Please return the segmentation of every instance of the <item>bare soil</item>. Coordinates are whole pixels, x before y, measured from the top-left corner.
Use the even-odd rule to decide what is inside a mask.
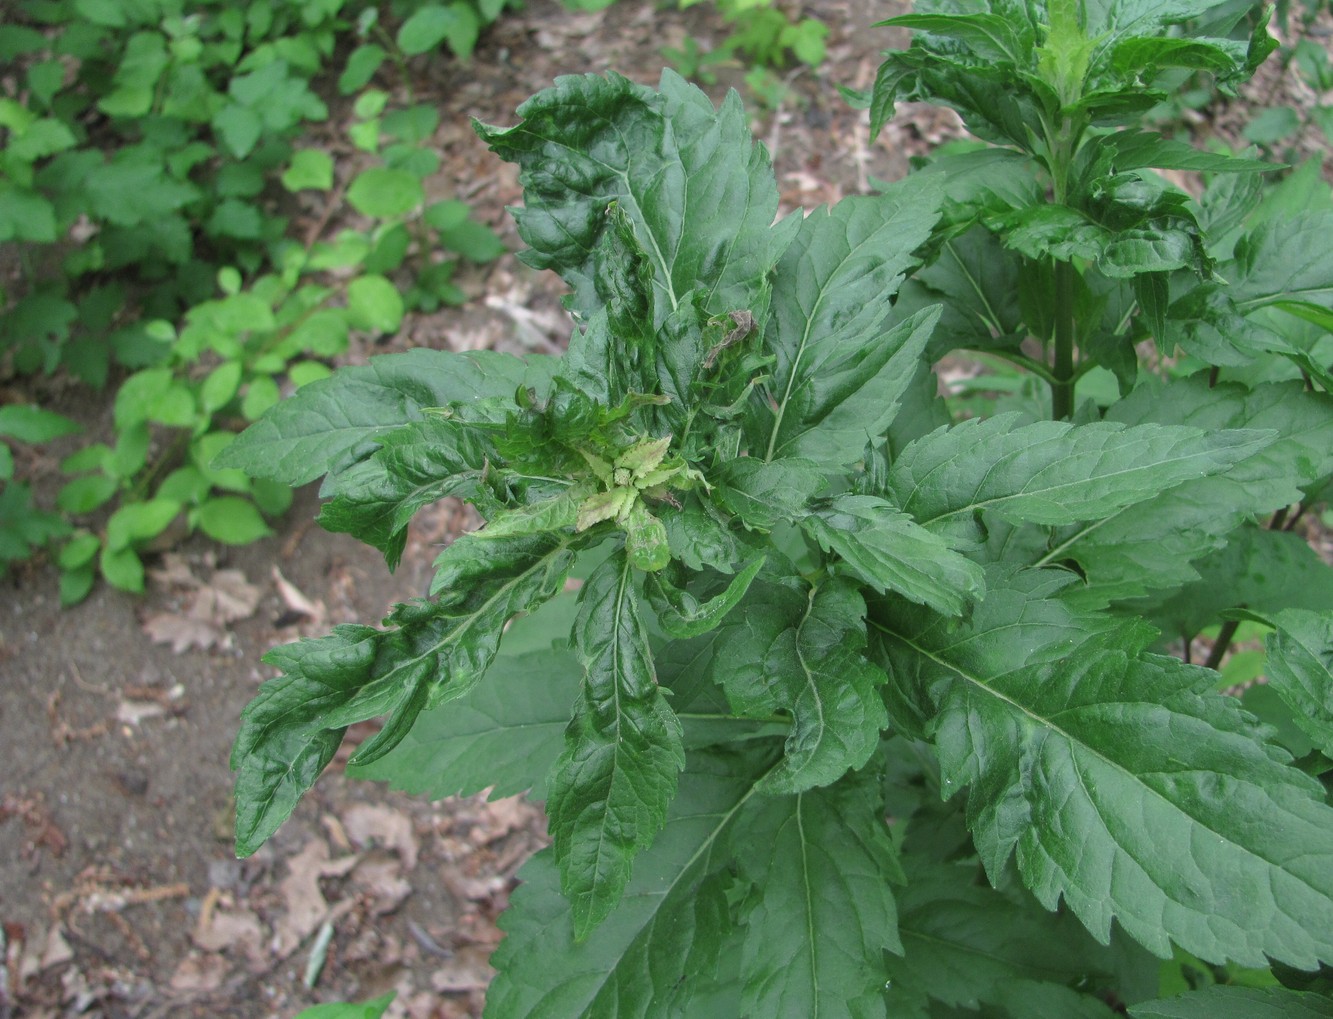
[[[229,751],[241,709],[272,670],[259,662],[267,648],[350,620],[377,620],[392,602],[422,593],[433,547],[468,524],[464,510],[448,502],[421,515],[397,576],[371,550],[312,525],[317,499],[305,489],[273,538],[234,550],[195,538],[154,558],[149,593],[138,599],[102,586],[75,609],[59,609],[53,570],[34,567],[0,584],[0,1017],[289,1017],[310,1004],[398,992],[390,1016],[435,1019],[480,1015],[497,928],[517,868],[545,839],[541,812],[520,799],[425,802],[345,779],[336,762],[285,826],[255,857],[239,862],[232,853]],[[652,84],[664,63],[660,50],[692,36],[705,49],[726,31],[707,5],[682,11],[626,0],[595,14],[568,12],[550,0],[536,0],[490,28],[471,62],[418,62],[415,98],[441,107],[439,197],[463,196],[517,249],[519,243],[502,208],[520,200],[515,171],[483,149],[468,122],[513,123],[515,106],[560,74],[612,69]],[[787,75],[790,93],[776,109],[759,109],[754,128],[774,154],[785,206],[811,206],[869,190],[871,180],[903,177],[909,156],[959,132],[952,113],[925,107],[906,112],[872,145],[864,116],[845,105],[835,86],[869,87],[881,48],[904,40],[871,24],[906,7],[853,0],[813,0],[802,10],[830,26],[828,61]],[[554,282],[507,258],[464,275],[473,302],[460,309],[414,317],[389,345],[358,349],[348,360],[415,345],[446,349],[558,349],[568,332]],[[95,431],[109,428],[109,410],[60,385],[25,383],[46,405],[76,413]],[[344,181],[355,174],[357,153],[342,142],[336,97],[327,137]],[[317,201],[298,211],[316,229],[334,229],[326,210]],[[57,446],[48,461],[25,465],[42,483],[56,478]],[[740,69],[723,69],[713,97],[742,79]]]

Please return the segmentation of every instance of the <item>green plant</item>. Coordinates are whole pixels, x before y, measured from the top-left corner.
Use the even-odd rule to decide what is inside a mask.
[[[747,84],[756,95],[762,97],[772,94],[780,85],[774,78],[774,71],[786,66],[791,58],[808,67],[817,67],[824,61],[827,26],[815,18],[794,19],[769,0],[719,0],[717,7],[724,21],[732,29],[720,45],[710,50],[702,50],[695,39],[686,37],[681,48],[666,47],[662,54],[684,77],[709,84],[716,84],[718,67],[748,67]],[[680,0],[682,9],[692,6],[701,0]]]
[[[356,722],[383,716],[382,728],[351,754],[350,771],[428,795],[529,790],[545,801],[554,845],[526,865],[506,919],[487,1008],[491,1016],[949,1016],[972,1009],[1016,1017],[1323,1015],[1331,1007],[1312,971],[1333,958],[1333,814],[1324,780],[1333,759],[1333,573],[1289,528],[1333,474],[1333,410],[1324,319],[1333,298],[1333,266],[1310,247],[1333,223],[1284,187],[1260,202],[1255,162],[1198,152],[1135,127],[1161,67],[1203,64],[1232,82],[1246,75],[1269,46],[1169,35],[1170,22],[1210,5],[994,3],[930,7],[897,22],[917,30],[911,49],[888,58],[870,102],[878,126],[901,96],[950,102],[990,145],[946,156],[881,192],[779,220],[773,171],[733,93],[719,110],[670,71],[657,92],[615,76],[564,77],[521,107],[515,128],[477,127],[494,151],[521,166],[523,258],[564,278],[577,328],[561,358],[414,351],[336,373],[277,405],[224,452],[220,465],[297,485],[324,474],[322,524],[366,540],[396,565],[412,513],[444,495],[471,501],[486,522],[439,553],[429,598],[396,606],[382,628],[351,626],[269,652],[278,671],[245,711],[235,748],[238,853],[252,853],[288,816]],[[954,424],[930,366],[946,352],[980,347],[1045,384],[1042,403]],[[1266,634],[1267,727],[1171,642],[1217,624],[1214,665],[1245,621]],[[1218,175],[1197,204],[1150,172],[1179,165]],[[1198,361],[1194,372],[1172,363],[1178,345]]]
[[[77,423],[61,415],[32,406],[8,405],[0,407],[0,579],[5,576],[11,564],[28,559],[34,552],[65,536],[70,530],[63,517],[35,506],[30,487],[15,480],[16,467],[12,443],[19,443],[25,446],[40,444],[79,431]]]
[[[20,4],[21,23],[0,26],[0,51],[25,71],[14,97],[0,97],[0,127],[7,131],[0,166],[0,241],[13,241],[27,269],[27,285],[0,313],[0,346],[21,373],[66,368],[93,386],[116,379],[113,439],[81,448],[64,463],[70,478],[56,500],[66,518],[84,524],[59,554],[62,600],[84,598],[98,574],[125,591],[143,589],[142,551],[197,528],[221,542],[245,543],[270,532],[264,518],[282,512],[291,500],[288,488],[209,468],[239,419],[253,420],[291,388],[328,374],[324,362],[344,352],[350,330],[391,334],[407,311],[460,303],[465,296],[450,282],[459,258],[489,261],[503,248],[461,201],[427,202],[424,183],[441,165],[430,143],[440,115],[425,104],[391,109],[388,93],[368,86],[387,57],[409,82],[407,60],[447,43],[459,56],[470,53],[481,25],[498,15],[503,4],[396,5],[397,42],[380,23],[378,7],[362,5],[353,25],[344,0],[292,0],[283,4],[120,0],[45,3]],[[356,94],[350,138],[363,155],[341,182],[329,153],[299,142],[304,125],[328,115],[309,82],[329,65],[340,36],[381,37],[352,50],[337,84],[344,95]],[[296,207],[292,195],[325,192],[323,217],[298,241],[275,209]],[[349,207],[362,221],[329,240],[323,225]],[[9,501],[26,504],[26,490],[13,489]],[[411,279],[401,293],[391,275]]]

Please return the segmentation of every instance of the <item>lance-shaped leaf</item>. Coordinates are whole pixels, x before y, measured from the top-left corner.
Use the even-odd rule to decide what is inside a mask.
[[[1294,722],[1311,737],[1326,756],[1333,757],[1333,614],[1288,609],[1277,616],[1278,629],[1267,638],[1267,672],[1270,684],[1291,708]]]
[[[938,218],[944,192],[934,177],[911,177],[877,196],[844,199],[832,209],[818,208],[807,217],[776,268],[770,317],[764,327],[764,345],[776,358],[768,388],[771,404],[754,406],[748,426],[753,454],[768,460],[780,457],[806,457],[825,464],[848,464],[861,458],[868,442],[878,441],[890,424],[940,312],[928,309],[886,331],[892,298]]]
[[[557,596],[532,617],[516,619],[506,632],[502,649],[488,669],[484,681],[459,698],[421,714],[402,742],[372,764],[348,767],[349,776],[387,782],[391,787],[435,800],[451,796],[471,796],[488,789],[492,800],[531,790],[534,799],[544,799],[546,777],[563,748],[563,735],[578,694],[583,670],[573,653],[565,646],[576,602],[574,596]]]
[[[284,673],[264,684],[244,712],[230,761],[236,772],[236,844],[238,855],[250,855],[280,826],[331,759],[349,725],[388,713],[384,728],[353,755],[353,763],[366,763],[394,748],[424,708],[464,695],[481,677],[496,652],[506,623],[516,613],[543,603],[559,590],[574,560],[567,541],[545,541],[494,565],[486,580],[439,603],[411,603],[398,606],[385,630],[353,625],[337,626],[331,636],[278,647],[263,658]]]
[[[865,644],[865,604],[853,582],[835,579],[811,591],[805,598],[795,589],[766,584],[754,584],[752,594],[729,620],[720,638],[728,654],[715,658],[712,674],[739,715],[761,716],[787,711],[793,718],[782,765],[765,780],[766,792],[794,792],[834,782],[847,770],[862,767],[874,751],[888,719],[877,687],[885,681],[884,673],[860,654]]]
[[[1310,211],[1295,219],[1267,218],[1237,244],[1234,264],[1223,267],[1222,273],[1232,284],[1228,292],[1238,311],[1244,314],[1268,305],[1300,307],[1306,305],[1327,311],[1333,309],[1333,268],[1328,257],[1328,236],[1333,227],[1333,211]]]
[[[470,408],[501,397],[509,401],[520,384],[545,390],[557,362],[555,358],[533,357],[526,362],[510,355],[487,351],[457,353],[421,349],[372,359],[367,365],[344,368],[331,377],[308,384],[279,403],[229,445],[215,461],[219,467],[242,469],[255,476],[269,478],[293,485],[304,484],[328,472],[335,472],[373,451],[378,438],[424,417],[423,409],[457,405],[461,416]]]
[[[988,511],[1007,521],[1047,524],[1066,524],[1108,516],[1122,507],[1148,499],[1183,482],[1221,472],[1273,441],[1274,433],[1240,429],[1208,432],[1193,428],[1146,425],[1127,427],[1106,422],[1081,425],[1050,421],[1023,425],[1016,414],[1003,414],[986,420],[976,419],[931,434],[908,446],[890,468],[885,486],[892,500],[920,523],[935,530],[966,534],[977,511]]]
[[[693,289],[706,288],[705,312],[715,315],[749,307],[781,250],[781,232],[771,230],[779,199],[768,155],[753,144],[744,110],[733,93],[718,111],[703,93],[670,70],[663,72],[658,93],[615,74],[564,77],[517,109],[522,123],[506,129],[476,125],[479,134],[497,154],[520,165],[526,205],[515,213],[520,234],[532,249],[522,256],[533,267],[555,269],[574,289],[573,308],[587,316],[611,296],[598,286],[597,250],[612,202],[627,216],[652,271],[654,292],[652,329],[656,330]]]
[[[835,552],[855,576],[881,593],[894,591],[915,602],[925,604],[948,615],[961,615],[968,602],[984,592],[982,567],[952,550],[941,536],[922,527],[883,499],[866,495],[840,495],[801,522],[825,550]]]
[[[1088,639],[1064,659],[1032,665],[1021,644],[1010,643],[1008,667],[978,672],[927,634],[897,630],[893,636],[909,652],[928,662],[938,714],[935,736],[943,788],[950,793],[969,785],[968,819],[978,851],[994,880],[1013,856],[1023,880],[1048,910],[1062,898],[1094,936],[1105,943],[1114,918],[1135,939],[1157,955],[1169,955],[1172,941],[1204,959],[1262,967],[1270,957],[1307,969],[1333,950],[1333,810],[1325,804],[1322,785],[1288,765],[1285,753],[1260,743],[1236,700],[1211,693],[1214,673],[1141,651],[1149,636],[1136,627]]]
[[[1216,985],[1171,998],[1142,1003],[1130,1007],[1129,1014],[1135,1019],[1333,1019],[1333,1001],[1322,995],[1279,987],[1258,988]]]
[[[583,938],[616,907],[628,882],[634,856],[651,843],[665,820],[684,761],[682,727],[657,686],[650,646],[634,588],[635,572],[624,553],[613,555],[594,571],[582,588],[574,632],[574,648],[585,668],[584,693],[566,733],[566,745],[549,783],[548,815],[563,888],[572,904],[576,937]]]
[[[888,973],[883,960],[885,951],[901,952],[894,898],[888,881],[901,873],[896,850],[882,817],[882,789],[870,776],[853,776],[831,787],[755,802],[742,814],[733,837],[743,875],[753,882],[755,902],[746,919],[745,942],[741,969],[743,1014],[751,1016],[799,1016],[814,1019],[844,1019],[884,1013],[882,1004],[866,1013],[864,998],[880,999]]]
[[[680,792],[652,851],[639,860],[620,907],[586,937],[577,937],[574,907],[560,894],[559,871],[552,852],[539,853],[520,871],[520,884],[499,924],[507,935],[491,960],[498,973],[488,992],[485,1015],[497,1019],[548,1019],[555,1016],[578,1016],[587,1019],[648,1019],[665,1014],[692,1014],[687,1006],[691,990],[711,977],[718,951],[730,925],[721,887],[704,879],[727,859],[721,848],[739,810],[751,797],[766,760],[752,756],[694,754],[680,781]]]
[[[480,433],[453,419],[431,417],[382,436],[377,452],[338,475],[335,496],[322,507],[318,522],[328,531],[349,533],[383,552],[390,570],[395,569],[404,548],[408,523],[418,510],[448,496],[466,498],[473,493],[486,468],[490,445]]]
[[[887,995],[891,1015],[914,1005],[921,1008],[931,998],[949,1005],[977,1009],[983,1002],[1009,1008],[1013,1015],[1112,1016],[1111,1012],[1095,998],[1057,1009],[1016,1010],[1016,1000],[1054,991],[1074,994],[1065,985],[1076,984],[1115,991],[1116,950],[1100,946],[1067,914],[1052,918],[1028,899],[1020,902],[977,882],[976,863],[946,864],[910,855],[903,858],[908,880],[896,893],[903,953],[886,959],[890,986]]]

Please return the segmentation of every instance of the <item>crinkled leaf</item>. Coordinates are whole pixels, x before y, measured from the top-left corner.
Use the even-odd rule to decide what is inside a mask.
[[[729,96],[719,111],[701,92],[671,71],[663,72],[658,93],[615,74],[564,77],[519,107],[520,124],[507,130],[476,124],[477,131],[497,154],[520,165],[526,205],[515,213],[520,234],[532,249],[522,256],[533,267],[555,269],[574,288],[573,307],[586,316],[604,303],[597,286],[596,250],[612,203],[625,212],[653,268],[655,330],[693,289],[705,291],[704,311],[714,316],[749,307],[781,250],[781,235],[770,228],[777,213],[777,190],[766,152],[752,143],[747,118],[737,96]]]
[[[743,875],[753,883],[755,903],[745,920],[745,944],[741,967],[743,1014],[753,1016],[800,1016],[815,1019],[848,1019],[885,1014],[881,996],[888,975],[884,952],[901,952],[895,904],[888,880],[900,871],[896,849],[882,816],[882,791],[870,776],[855,776],[827,788],[753,802],[740,817],[733,838]],[[867,999],[881,999],[868,1012]]]
[[[753,584],[751,594],[730,616],[719,639],[728,653],[713,660],[713,680],[723,688],[736,714],[762,717],[786,711],[793,719],[781,765],[764,781],[767,793],[795,792],[835,782],[845,771],[863,766],[879,743],[879,733],[889,722],[878,690],[885,674],[863,657],[865,604],[854,583],[833,579],[804,596],[798,590],[760,583]]]
[[[764,762],[734,754],[712,756],[695,753],[680,780],[680,791],[652,851],[639,859],[621,905],[584,938],[576,936],[575,911],[560,892],[559,871],[552,852],[539,853],[520,871],[520,884],[499,924],[507,934],[491,960],[498,972],[488,991],[485,1015],[497,1019],[544,1019],[554,1016],[579,1016],[588,1019],[652,1019],[663,1014],[691,1014],[688,995],[711,976],[719,945],[730,926],[721,888],[704,878],[727,859],[721,845],[739,810],[752,795]]]
[[[824,471],[815,461],[801,458],[784,458],[767,462],[756,457],[741,457],[724,462],[709,479],[715,486],[714,496],[722,506],[734,513],[749,527],[771,529],[784,521],[790,521],[802,516],[811,498],[827,487]]]
[[[236,772],[236,847],[239,855],[251,855],[289,815],[334,754],[348,725],[384,714],[390,715],[385,730],[400,740],[422,708],[464,695],[477,683],[496,653],[505,625],[515,613],[543,603],[559,590],[574,560],[566,542],[551,541],[495,565],[484,580],[440,603],[413,603],[398,606],[384,630],[358,625],[337,626],[330,636],[275,648],[263,659],[283,673],[265,684],[244,711],[230,762]],[[351,760],[363,764],[393,748],[388,737],[365,745]]]
[[[969,601],[981,595],[985,588],[981,567],[951,549],[941,536],[918,525],[909,517],[881,498],[865,495],[842,495],[804,519],[801,523],[826,551],[836,552],[854,575],[880,592],[893,591],[915,602],[926,604],[948,615],[961,615]]]
[[[1333,758],[1333,614],[1289,609],[1275,617],[1279,628],[1267,638],[1267,672],[1269,683],[1292,709],[1294,722],[1315,741],[1326,756]]]
[[[878,441],[895,415],[898,402],[939,316],[938,309],[926,310],[886,331],[892,298],[939,217],[943,194],[938,180],[928,177],[911,177],[879,195],[845,199],[830,210],[820,207],[809,214],[776,268],[770,317],[764,326],[764,343],[776,358],[768,388],[772,403],[756,404],[748,424],[752,448],[764,458],[806,457],[825,464],[851,463],[860,458],[868,442]]]
[[[432,416],[378,437],[379,448],[370,456],[338,475],[333,498],[324,504],[318,520],[327,531],[349,533],[382,552],[390,569],[396,568],[406,542],[407,526],[415,512],[447,496],[465,498],[471,494],[483,476],[490,447],[484,436],[455,420]]]
[[[895,503],[926,527],[947,532],[970,526],[972,517],[981,509],[1015,522],[1062,524],[1104,517],[1125,506],[1148,499],[1180,483],[1221,472],[1271,442],[1274,434],[1247,430],[1205,432],[1192,428],[1145,425],[1126,427],[1111,423],[1076,425],[1052,421],[1024,424],[1016,414],[1004,414],[988,419],[975,419],[931,434],[908,446],[891,466],[885,487]]]
[[[1333,1001],[1322,995],[1276,987],[1259,988],[1215,985],[1174,997],[1130,1006],[1129,1013],[1135,1019],[1330,1019],[1333,1015]]]
[[[659,624],[670,637],[681,639],[687,639],[702,635],[716,628],[741,599],[766,561],[760,556],[734,576],[725,589],[713,597],[702,601],[689,591],[675,586],[670,580],[659,573],[651,575],[647,581],[647,591]]]
[[[565,748],[549,781],[548,815],[563,888],[572,903],[575,937],[582,939],[615,908],[628,882],[634,855],[651,844],[665,820],[684,761],[681,725],[658,688],[647,633],[639,610],[634,571],[625,555],[614,555],[597,568],[584,584],[574,628],[574,648],[585,669],[583,693],[566,733]]]
[[[367,365],[344,368],[329,378],[310,383],[279,404],[237,438],[218,458],[217,467],[239,468],[255,476],[269,478],[293,485],[302,485],[326,473],[338,471],[374,451],[381,436],[424,417],[424,409],[458,405],[464,417],[469,406],[501,397],[509,401],[520,384],[545,389],[555,365],[554,359],[534,357],[525,362],[510,355],[486,351],[460,353],[420,349],[373,359]]]
[[[1049,910],[1062,898],[1094,936],[1105,943],[1114,917],[1142,945],[1165,957],[1172,941],[1204,959],[1264,967],[1269,957],[1307,968],[1333,951],[1333,854],[1329,839],[1333,818],[1319,784],[1286,764],[1286,754],[1260,744],[1236,700],[1212,693],[1214,673],[1141,651],[1149,634],[1130,628],[1083,640],[1066,658],[1033,664],[1025,647],[1009,634],[1004,663],[980,672],[933,637],[898,627],[892,638],[920,659],[936,709],[935,736],[945,793],[969,786],[968,819],[978,851],[994,881],[1012,856],[1024,881]]]

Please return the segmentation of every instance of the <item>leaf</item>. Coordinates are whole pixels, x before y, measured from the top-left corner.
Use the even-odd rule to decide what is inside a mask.
[[[1333,758],[1333,618],[1330,614],[1291,609],[1276,616],[1278,627],[1266,640],[1268,683],[1291,708],[1294,722],[1315,741],[1325,756]]]
[[[390,787],[436,800],[451,796],[471,796],[488,789],[492,800],[531,790],[533,799],[544,799],[547,774],[561,753],[572,706],[578,697],[582,670],[572,651],[562,646],[573,616],[574,597],[556,597],[532,617],[516,619],[507,632],[501,650],[486,673],[485,681],[454,701],[422,713],[402,742],[373,763],[348,769],[355,777],[388,782]],[[533,631],[549,637],[544,646],[526,635]]]
[[[404,170],[381,167],[375,167],[362,171],[351,183],[347,192],[347,200],[358,212],[374,218],[387,219],[403,216],[425,202],[425,196],[420,179],[415,175]]]
[[[684,761],[681,726],[656,684],[652,656],[634,588],[634,572],[626,556],[614,555],[595,570],[581,589],[579,611],[573,631],[575,650],[585,669],[583,694],[566,734],[566,745],[550,780],[547,807],[556,858],[560,866],[562,888],[571,901],[575,937],[581,940],[615,908],[628,882],[633,856],[650,844],[664,823]]]
[[[420,7],[400,26],[396,39],[397,44],[404,53],[410,56],[427,53],[446,40],[456,55],[466,57],[472,52],[481,26],[475,11],[463,3],[453,3],[447,6],[431,4]]]
[[[1014,1007],[1014,999],[1036,987],[1104,985],[1110,981],[1111,952],[1099,945],[1067,914],[1055,918],[1039,910],[1029,898],[1021,903],[977,882],[975,863],[947,863],[907,855],[904,861],[908,881],[896,893],[903,952],[887,959],[890,1015],[914,1002],[919,1007],[931,998],[949,1005],[975,1009],[982,1002],[1008,1007],[1012,1015],[1075,1015],[1072,1010],[1023,1011]]]
[[[766,561],[760,556],[736,574],[725,589],[714,597],[701,603],[690,591],[676,587],[659,573],[651,574],[647,580],[649,598],[662,628],[669,636],[679,639],[689,639],[714,630],[741,599]]]
[[[490,446],[484,437],[455,420],[434,416],[412,423],[380,437],[380,446],[373,454],[339,474],[332,497],[321,509],[318,522],[328,531],[349,533],[382,552],[391,571],[398,565],[406,540],[408,522],[418,510],[448,496],[464,498],[473,493],[485,470]]]
[[[1322,995],[1274,987],[1259,988],[1218,985],[1187,993],[1175,998],[1142,1003],[1130,1007],[1129,1014],[1136,1019],[1328,1019],[1333,1016],[1333,1001]]]
[[[248,544],[273,533],[254,504],[249,500],[237,497],[227,496],[208,499],[198,508],[196,520],[199,527],[209,537],[226,544],[235,545]]]
[[[789,793],[830,784],[848,770],[864,766],[879,743],[879,733],[889,722],[877,687],[886,680],[882,671],[863,657],[865,604],[853,583],[834,578],[803,597],[795,591],[757,582],[721,631],[719,647],[725,649],[713,662],[713,680],[724,689],[735,713],[755,718],[788,711],[793,719],[781,765],[764,780],[765,793]]]
[[[779,200],[767,152],[752,142],[746,115],[737,97],[729,96],[718,111],[698,89],[667,69],[656,92],[615,74],[563,77],[519,107],[520,125],[505,129],[474,124],[479,135],[500,157],[519,164],[526,204],[514,213],[521,238],[532,248],[521,256],[531,266],[556,270],[574,290],[570,307],[586,317],[606,303],[597,286],[599,241],[611,220],[607,213],[612,204],[626,214],[652,269],[654,332],[696,290],[703,294],[703,312],[713,316],[751,307],[784,244],[784,232],[772,230]],[[568,143],[578,138],[577,153]]]
[[[387,621],[389,630],[349,624],[336,627],[330,636],[275,648],[263,659],[283,673],[264,684],[245,710],[230,762],[236,772],[236,850],[242,856],[252,854],[284,821],[333,756],[348,725],[388,713],[384,730],[400,741],[420,710],[465,695],[481,678],[496,653],[506,622],[517,612],[537,606],[557,593],[574,560],[565,542],[551,542],[498,563],[486,579],[437,603],[400,604]],[[373,739],[354,754],[351,763],[366,763],[392,749],[390,741]]]
[[[118,508],[106,522],[106,544],[108,549],[113,551],[127,548],[133,544],[155,537],[163,531],[181,511],[181,503],[164,499],[155,499],[142,502],[129,503]]]
[[[926,604],[947,615],[961,615],[969,602],[984,593],[984,580],[981,567],[952,550],[941,536],[924,529],[889,503],[875,496],[845,495],[835,498],[800,522],[825,551],[836,552],[854,575],[881,593],[894,591],[915,602]]]
[[[1326,240],[1333,225],[1333,210],[1315,210],[1293,219],[1273,217],[1262,221],[1237,244],[1234,263],[1223,267],[1222,273],[1231,284],[1228,294],[1241,315],[1272,304],[1309,304],[1325,310],[1333,310],[1333,269],[1328,265]]]
[[[328,190],[333,186],[333,161],[328,152],[320,149],[302,149],[293,154],[289,167],[281,176],[281,182],[286,189],[293,192],[305,189]]]
[[[0,406],[0,435],[8,436],[24,443],[36,444],[46,442],[64,436],[78,433],[83,428],[78,423],[62,415],[33,406],[11,405]]]
[[[752,802],[740,816],[733,838],[742,872],[753,885],[756,902],[745,921],[745,943],[741,969],[743,1014],[754,1016],[808,1016],[812,1019],[849,1019],[870,1014],[883,1015],[882,993],[889,973],[883,961],[885,951],[901,952],[894,899],[888,880],[900,872],[895,845],[882,818],[882,793],[871,776],[856,776],[829,788]],[[867,1014],[857,1003],[868,997],[879,999],[877,1008]]]
[[[785,521],[793,521],[803,516],[805,509],[811,498],[828,487],[823,468],[813,460],[793,457],[767,461],[754,457],[738,457],[721,463],[716,471],[710,474],[710,482],[716,486],[715,497],[721,505],[739,517],[748,527],[770,529]]]
[[[905,632],[900,624],[892,629],[894,640],[919,658],[936,709],[935,740],[946,794],[969,785],[968,820],[978,851],[994,881],[1013,856],[1024,882],[1048,910],[1062,899],[1094,936],[1105,943],[1114,917],[1130,936],[1158,955],[1169,955],[1171,941],[1206,960],[1264,967],[1267,956],[1308,969],[1333,949],[1325,919],[1333,908],[1333,811],[1324,804],[1322,786],[1284,763],[1287,755],[1261,745],[1236,701],[1210,692],[1214,673],[1141,651],[1149,636],[1136,626],[1083,639],[1058,660],[1033,663],[1027,646],[1008,633],[1002,660],[982,671],[967,663],[976,647],[959,656],[926,632]],[[950,638],[958,649],[968,646],[961,635]]]
[[[824,464],[855,462],[886,430],[940,312],[928,309],[885,331],[892,298],[907,271],[917,265],[916,249],[925,242],[938,218],[943,195],[936,179],[913,177],[876,196],[845,199],[832,209],[818,208],[806,217],[775,271],[771,316],[763,327],[765,345],[776,357],[769,389],[773,407],[756,409],[747,426],[753,449],[763,450],[763,459],[804,456]]]
[[[391,992],[373,1000],[362,1003],[334,1003],[314,1006],[299,1013],[294,1019],[380,1019],[396,997],[396,992]]]
[[[218,458],[217,467],[243,469],[249,473],[298,486],[373,452],[380,437],[423,417],[425,409],[511,397],[519,385],[543,385],[552,365],[540,357],[527,364],[513,356],[486,351],[457,353],[421,349],[371,359],[368,365],[344,368],[330,378],[307,384],[244,432]]]
[[[947,532],[969,524],[974,513],[983,509],[1009,521],[1062,524],[1108,516],[1118,509],[1152,497],[1180,483],[1221,472],[1270,443],[1275,436],[1258,430],[1227,430],[1209,433],[1194,428],[1142,425],[1127,427],[1112,423],[1077,425],[1052,421],[1021,425],[1019,415],[1011,413],[938,430],[908,446],[890,468],[885,489],[898,506],[926,527]]]
[[[383,276],[371,274],[356,277],[347,285],[347,306],[350,325],[376,333],[391,333],[399,329],[405,308],[402,296],[394,285]]]
[[[579,1016],[585,1019],[654,1019],[675,1004],[672,1014],[687,1014],[690,993],[710,976],[719,946],[729,926],[726,903],[718,884],[704,879],[727,859],[722,846],[738,812],[751,797],[763,764],[753,756],[692,754],[663,829],[651,852],[641,856],[620,906],[584,938],[576,937],[574,910],[560,892],[559,871],[551,850],[537,854],[520,873],[520,883],[499,923],[506,935],[491,960],[498,972],[488,991],[485,1015],[497,1019],[546,1019],[553,1016]]]

